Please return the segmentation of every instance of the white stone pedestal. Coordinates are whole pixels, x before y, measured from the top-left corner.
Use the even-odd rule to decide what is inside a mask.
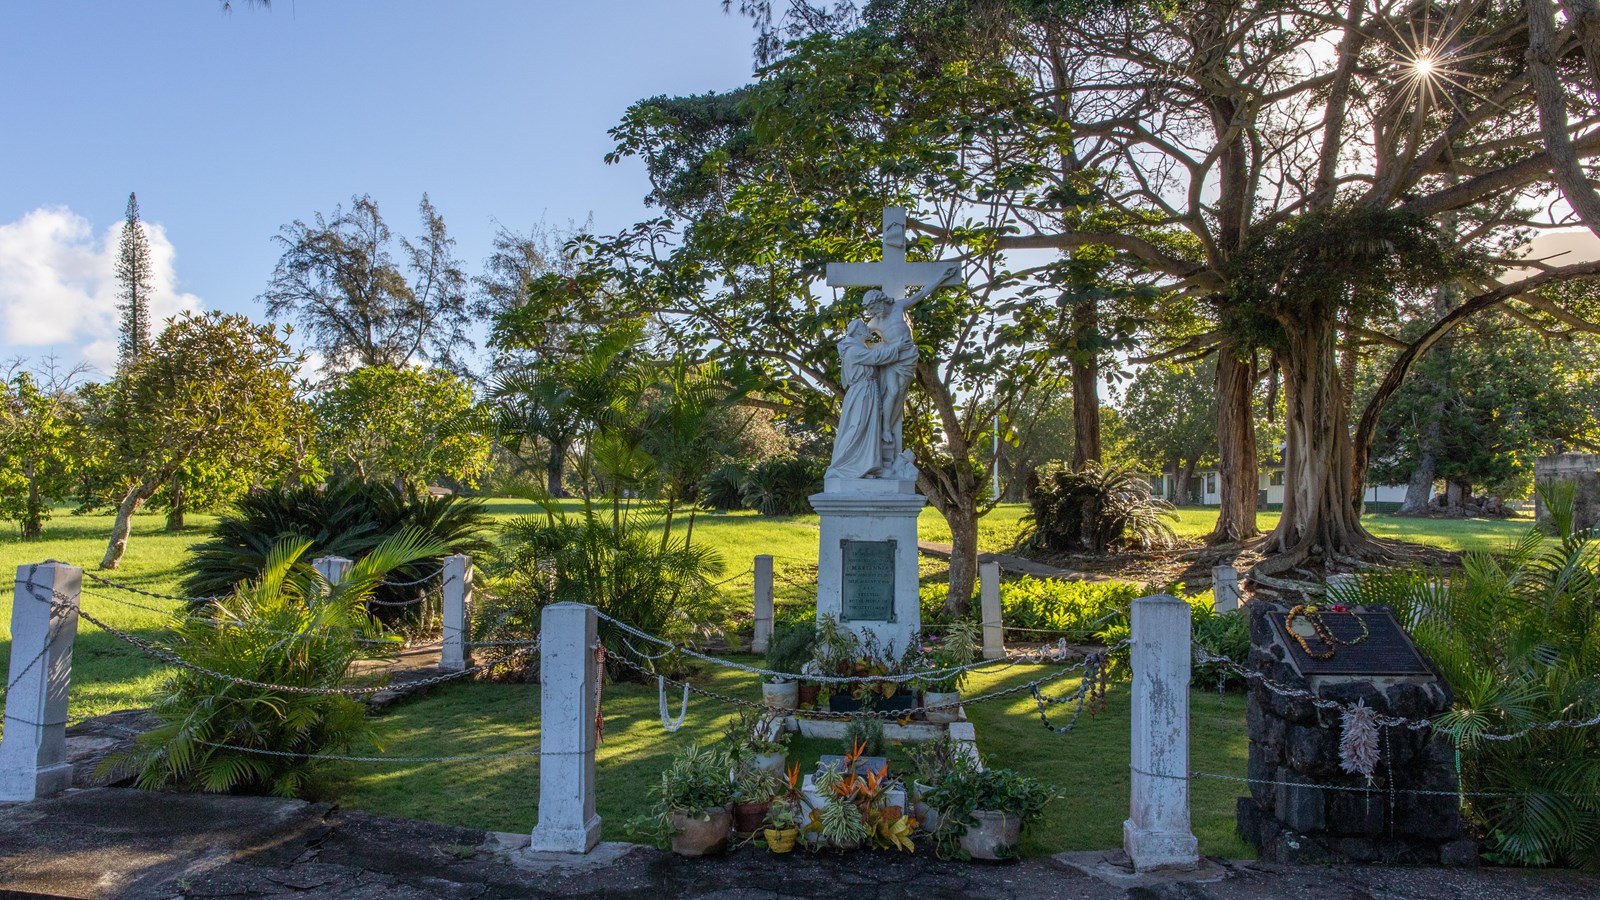
[[[82,569],[49,561],[38,565],[24,565],[17,568],[11,623],[11,650],[4,709],[4,734],[0,741],[0,802],[29,801],[58,794],[72,786],[72,766],[66,757],[65,726],[68,710],[73,645],[77,628]]]
[[[914,480],[829,478],[823,493],[810,496],[810,502],[820,516],[821,533],[818,568],[818,617],[830,615],[859,634],[873,633],[881,649],[898,655],[913,641],[921,630],[918,573],[917,520],[927,498],[916,493]],[[893,540],[893,600],[888,619],[854,619],[846,615],[843,600],[845,581],[843,541],[883,542]]]
[[[595,801],[596,701],[595,687],[600,676],[594,655],[597,638],[597,619],[594,607],[567,602],[545,606],[541,618],[541,704],[538,820],[530,838],[532,851],[586,854],[599,843],[601,824]]]
[[[1132,712],[1130,816],[1124,827],[1124,848],[1138,872],[1166,869],[1193,870],[1198,862],[1197,840],[1191,829],[1189,799],[1189,683],[1191,672],[1191,612],[1186,601],[1167,595],[1153,595],[1133,601],[1131,615]]]

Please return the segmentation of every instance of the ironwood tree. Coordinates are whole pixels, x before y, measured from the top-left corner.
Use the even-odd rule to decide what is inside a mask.
[[[355,196],[348,211],[337,205],[329,217],[318,212],[311,223],[295,219],[274,239],[284,249],[268,287],[260,297],[271,319],[292,318],[303,326],[313,348],[325,355],[327,367],[338,372],[365,366],[404,366],[417,359],[461,372],[460,352],[471,349],[468,283],[441,216],[424,193],[418,209],[422,230],[416,239],[394,236],[370,195]]]

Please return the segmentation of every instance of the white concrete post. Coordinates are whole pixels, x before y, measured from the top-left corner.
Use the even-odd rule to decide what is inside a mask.
[[[754,630],[752,644],[752,652],[763,653],[767,650],[774,625],[773,556],[763,554],[754,556]]]
[[[352,560],[343,557],[333,556],[315,558],[312,563],[314,569],[332,586],[337,586],[347,578],[350,570],[354,564]]]
[[[11,647],[4,713],[4,733],[0,740],[0,802],[28,801],[57,794],[72,786],[72,766],[66,759],[65,724],[67,718],[73,644],[77,627],[82,578],[82,569],[52,561],[43,564],[18,566],[11,619]]]
[[[439,668],[446,671],[462,671],[470,662],[470,651],[466,646],[466,641],[472,590],[471,584],[472,562],[470,555],[456,554],[443,558],[442,585],[442,641]]]
[[[597,643],[597,619],[594,607],[573,603],[556,603],[543,609],[541,624],[541,703],[538,819],[532,833],[531,850],[538,852],[587,853],[599,843],[601,820],[596,811],[595,786],[595,736],[597,669],[593,653]]]
[[[1238,609],[1240,596],[1239,577],[1237,569],[1231,565],[1220,565],[1213,567],[1213,609],[1217,612],[1225,612]]]
[[[1005,656],[1004,636],[1000,598],[1000,567],[997,561],[979,563],[980,585],[980,607],[982,627],[982,654],[985,659],[997,659]]]
[[[1131,626],[1133,684],[1130,815],[1124,826],[1124,848],[1138,872],[1159,869],[1191,870],[1198,865],[1197,840],[1191,829],[1189,798],[1189,685],[1191,665],[1191,612],[1186,602],[1166,594],[1137,599],[1132,605]]]

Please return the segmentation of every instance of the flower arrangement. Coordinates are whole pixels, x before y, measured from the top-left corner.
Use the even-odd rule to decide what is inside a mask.
[[[816,777],[816,786],[823,799],[822,807],[812,811],[807,829],[824,843],[837,849],[853,849],[865,842],[876,848],[915,851],[911,836],[918,823],[902,806],[888,803],[888,791],[896,782],[888,776],[887,763],[877,771],[858,775],[856,766],[865,748],[858,744],[846,756],[841,768],[825,767]]]

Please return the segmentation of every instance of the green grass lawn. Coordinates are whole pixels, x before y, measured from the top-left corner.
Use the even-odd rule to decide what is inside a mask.
[[[1025,693],[968,706],[986,764],[1017,769],[1048,784],[1060,795],[1024,842],[1024,852],[1035,854],[1119,846],[1128,802],[1130,725],[1127,684],[1114,682],[1105,712],[1084,718],[1073,732],[1053,735],[1041,725],[1034,701]],[[502,831],[527,832],[537,819],[538,763],[533,757],[429,764],[350,764],[334,800],[352,808]],[[597,755],[597,799],[605,840],[627,840],[624,822],[646,810],[644,798],[675,748],[719,738],[735,709],[704,698],[693,697],[683,729],[670,735],[660,726],[657,689],[633,684],[610,684],[605,687],[605,739]],[[539,710],[537,686],[469,684],[443,688],[376,720],[383,751],[396,756],[434,756],[518,752],[537,748]],[[1247,752],[1241,696],[1193,691],[1191,761],[1196,770],[1243,776]],[[1251,852],[1232,832],[1236,785],[1202,779],[1193,785],[1192,816],[1202,853],[1236,858]],[[705,688],[756,700],[760,690],[753,677],[726,670],[710,670],[696,682]],[[1024,684],[1046,671],[1021,665],[1003,673],[974,676],[968,694]],[[790,756],[809,768],[822,753],[843,752],[830,741],[796,741]],[[1051,694],[1068,693],[1077,683],[1070,678],[1047,686]],[[891,765],[898,768],[904,757],[891,750]],[[675,716],[678,696],[668,698]]]
[[[1108,710],[1063,736],[1042,729],[1033,702],[1024,694],[970,708],[984,754],[991,764],[1015,768],[1055,786],[1063,796],[1024,845],[1030,853],[1117,846],[1128,799],[1128,708],[1125,688],[1113,691]],[[351,807],[501,830],[525,831],[533,822],[537,791],[537,762],[533,757],[437,764],[378,764],[350,770],[337,797]],[[530,686],[457,683],[377,719],[382,748],[392,755],[417,756],[517,752],[537,747],[538,688]],[[608,840],[623,838],[622,822],[642,809],[642,798],[674,747],[718,736],[733,711],[697,698],[682,732],[670,736],[660,728],[655,690],[627,684],[607,686],[607,740],[600,753],[599,801]],[[747,604],[754,585],[748,570],[759,552],[775,556],[778,598],[787,605],[804,606],[814,597],[817,516],[766,518],[747,512],[696,514],[695,536],[721,552],[727,581],[719,590],[730,605]],[[149,704],[165,670],[135,650],[84,622],[75,647],[70,715],[75,719]],[[113,579],[149,590],[179,594],[177,567],[214,519],[191,515],[188,529],[167,535],[161,516],[137,516],[128,551]],[[26,563],[57,559],[91,568],[101,558],[111,517],[72,516],[62,509],[47,525],[44,540],[23,543],[12,534],[0,537],[0,564],[7,573]],[[1246,755],[1241,697],[1193,694],[1192,764],[1198,770],[1242,775]],[[1366,526],[1376,534],[1452,549],[1499,549],[1529,526],[1522,521],[1418,520],[1368,516]],[[165,616],[179,604],[107,590],[87,582],[83,609],[148,640],[169,641]],[[1234,784],[1200,780],[1193,785],[1194,825],[1204,853],[1237,856],[1248,852],[1232,834]],[[983,519],[979,543],[987,550],[1004,550],[1014,543],[1025,506],[1007,504]],[[748,675],[707,673],[705,686],[754,699],[760,691]],[[1213,509],[1180,509],[1179,533],[1197,538],[1215,522]],[[11,591],[0,592],[0,671],[9,664]],[[1015,669],[1007,674],[975,677],[968,692],[1021,683],[1035,670]],[[928,508],[918,524],[923,539],[949,541],[942,517]],[[491,500],[488,509],[497,518],[539,511],[522,501]],[[924,573],[936,575],[943,563],[924,559]],[[801,756],[824,752],[821,746],[796,747]],[[1261,527],[1276,525],[1277,513],[1263,513]],[[114,600],[131,600],[152,609],[128,607]]]

